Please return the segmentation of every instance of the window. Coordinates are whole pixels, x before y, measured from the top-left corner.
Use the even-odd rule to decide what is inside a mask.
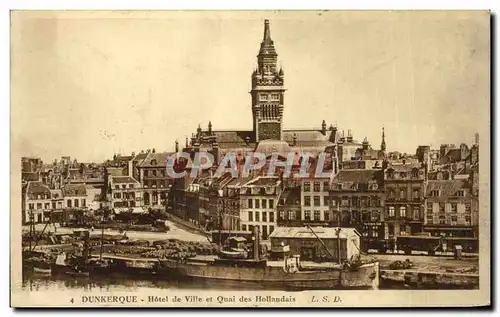
[[[414,169],[412,172],[412,174],[414,178],[418,178],[419,176],[419,171],[418,169]]]
[[[439,212],[445,212],[445,203],[441,202],[439,204]]]
[[[295,211],[288,211],[288,220],[295,220],[296,218],[296,216]]]
[[[121,193],[114,193],[114,198],[120,199],[121,197]]]
[[[304,205],[307,206],[311,206],[311,200],[310,196],[305,196],[304,199]]]
[[[389,206],[388,211],[389,209],[389,217],[394,217],[395,215],[395,207],[393,206]]]
[[[433,224],[433,217],[432,213],[430,216],[428,213],[427,218],[427,223],[429,224]]]
[[[278,220],[283,220],[284,218],[284,216],[285,212],[283,211],[279,211],[279,216]]]
[[[274,209],[274,200],[273,199],[269,199],[269,207],[270,209]]]
[[[271,234],[274,230],[274,226],[269,226],[269,234]]]
[[[249,221],[253,221],[253,212],[251,211],[248,212],[248,217]]]
[[[314,196],[314,206],[320,206],[321,204],[321,200],[320,202],[321,197],[319,196]]]
[[[50,209],[50,203],[45,203],[45,209]]]
[[[405,225],[401,225],[400,228],[400,234],[402,235],[406,235],[406,227]]]
[[[371,218],[370,212],[366,211],[362,211],[361,215],[362,221],[363,222],[365,223],[370,221],[370,216]]]
[[[129,184],[129,188],[131,189],[135,187],[134,186],[133,184]]]
[[[380,212],[376,210],[373,210],[371,214],[371,221],[376,222],[380,221]]]
[[[309,192],[311,190],[310,183],[311,182],[304,182],[304,192]]]
[[[248,231],[249,231],[253,232],[254,228],[254,226],[253,225],[249,225],[248,227]]]
[[[37,203],[37,205],[36,209],[42,209],[43,207],[42,208],[42,203]]]
[[[394,189],[389,189],[388,196],[389,199],[394,199],[395,197],[395,193]]]
[[[148,170],[144,170],[144,176],[147,177],[148,177]]]
[[[328,191],[329,189],[329,183],[330,182],[326,181],[324,182],[323,183],[323,191]]]
[[[465,195],[465,194],[464,190],[458,190],[456,194],[457,196],[464,197]]]
[[[311,211],[305,211],[304,215],[304,219],[307,220],[311,220]]]
[[[241,228],[242,228],[242,231],[247,231],[247,227],[244,223]]]
[[[271,100],[274,101],[279,101],[280,99],[280,95],[278,94],[271,94]]]
[[[420,199],[420,189],[413,189],[413,200],[417,200]]]
[[[467,225],[471,225],[471,216],[465,216],[465,221]]]
[[[259,98],[260,96],[260,101],[267,101],[268,99],[268,95],[266,94],[260,94]]]
[[[465,210],[466,212],[470,212],[471,210],[471,205],[472,204],[469,203],[465,204]]]
[[[430,196],[437,197],[439,196],[439,190],[433,190],[430,192]]]
[[[406,172],[401,172],[400,175],[401,178],[406,178]]]
[[[52,209],[56,209],[56,202],[52,202]]]
[[[68,199],[67,202],[67,207],[70,208],[72,207],[72,201]]]
[[[372,227],[372,229],[371,233],[372,237],[377,238],[378,236],[378,232],[377,227],[373,226],[375,227]]]
[[[342,199],[341,205],[344,206],[349,206],[349,197],[345,196],[343,196]]]
[[[263,199],[262,200],[262,207],[263,209],[267,209],[267,200]]]
[[[413,206],[413,219],[416,220],[420,219],[420,208],[415,206],[414,208]]]
[[[29,204],[29,209],[32,210],[34,209],[34,204],[32,203]]]
[[[406,199],[406,190],[404,189],[400,189],[399,192],[399,198],[402,199]]]
[[[330,221],[330,215],[329,211],[324,211],[324,221]]]
[[[260,200],[256,199],[255,200],[255,208],[260,208]]]
[[[82,207],[86,207],[86,200],[85,199],[81,199],[81,203]]]
[[[432,202],[428,202],[427,205],[427,211],[432,212],[433,208],[433,204]]]
[[[260,222],[260,213],[256,211],[255,214],[255,220],[256,222]]]
[[[456,211],[457,213],[457,204],[456,203],[452,203],[451,206],[451,211],[455,213]]]
[[[126,184],[123,184],[122,187],[124,189],[126,189]]]
[[[248,199],[248,208],[253,208],[253,200],[252,199]]]
[[[119,189],[120,188],[119,185],[115,185],[115,189]]]
[[[457,220],[457,216],[451,216],[451,221],[455,223],[456,223],[458,219]]]
[[[155,177],[157,176],[157,171],[156,170],[152,170],[152,174],[154,178]]]
[[[273,212],[269,212],[269,222],[273,222],[276,220],[274,219],[275,217],[274,218],[275,213]]]
[[[406,216],[406,208],[405,206],[401,206],[400,209],[400,216],[401,218],[405,218]]]
[[[267,212],[262,212],[262,220],[263,222],[267,222]]]
[[[76,199],[75,198],[74,203],[75,208],[78,208],[79,206],[79,201],[80,200]]]
[[[320,212],[319,210],[315,210],[314,213],[314,220],[316,221],[320,221]]]
[[[314,182],[313,185],[313,191],[316,192],[320,192],[320,183],[318,182]]]
[[[162,169],[161,172],[161,176],[163,176],[164,178],[165,174],[165,170]]]
[[[446,223],[446,219],[445,216],[440,216],[439,219],[439,224],[445,224]]]

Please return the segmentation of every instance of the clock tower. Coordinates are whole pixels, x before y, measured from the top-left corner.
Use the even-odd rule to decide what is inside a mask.
[[[265,19],[263,40],[261,44],[259,53],[257,57],[258,65],[252,75],[252,87],[251,94],[252,100],[253,130],[255,134],[256,142],[269,139],[276,140],[283,140],[283,128],[284,90],[284,73],[282,69],[278,70],[277,65],[277,54],[272,40],[270,34],[269,21]]]

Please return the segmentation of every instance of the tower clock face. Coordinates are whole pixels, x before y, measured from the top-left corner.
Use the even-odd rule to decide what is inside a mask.
[[[271,139],[276,140],[280,140],[280,127],[279,123],[261,123],[259,129],[259,135],[260,135],[259,139],[262,140]]]

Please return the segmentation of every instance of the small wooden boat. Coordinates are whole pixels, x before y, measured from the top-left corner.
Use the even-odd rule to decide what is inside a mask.
[[[33,267],[33,271],[34,273],[43,274],[51,274],[51,268],[45,268]]]

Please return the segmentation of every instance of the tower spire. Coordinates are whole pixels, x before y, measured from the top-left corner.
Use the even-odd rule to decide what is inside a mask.
[[[381,147],[381,151],[385,152],[386,150],[385,134],[385,131],[383,126],[382,129],[382,136]]]
[[[271,42],[270,30],[269,25],[269,20],[267,19],[265,19],[264,24],[264,29],[263,42]]]

